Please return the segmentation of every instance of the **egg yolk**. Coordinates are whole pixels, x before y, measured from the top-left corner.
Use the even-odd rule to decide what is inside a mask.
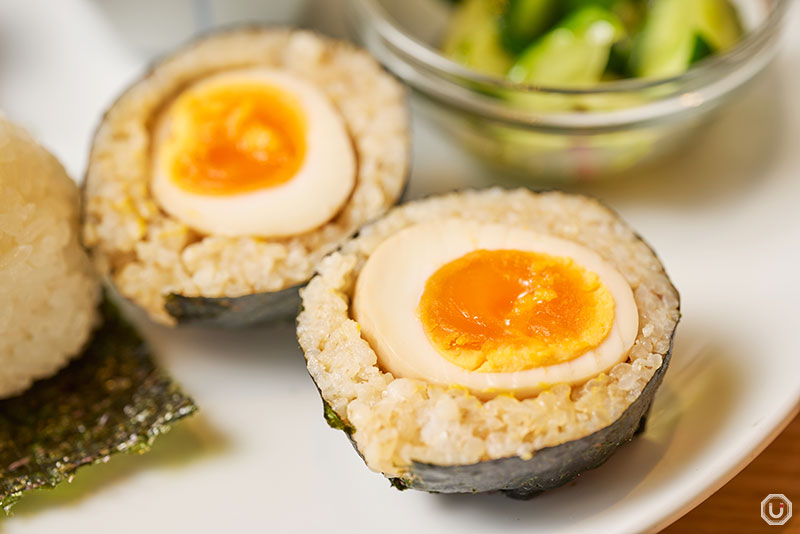
[[[305,151],[305,118],[298,99],[277,87],[262,83],[239,82],[187,90],[177,98],[169,112],[170,135],[166,143],[167,168],[174,183],[187,192],[209,195],[228,195],[248,192],[281,185],[291,180],[301,166]]]
[[[418,312],[426,335],[440,354],[452,363],[470,371],[487,372],[514,372],[568,361],[599,345],[609,333],[614,319],[615,307],[613,296],[596,274],[582,267],[569,258],[519,250],[481,250],[471,252],[444,265],[428,278],[420,300]]]

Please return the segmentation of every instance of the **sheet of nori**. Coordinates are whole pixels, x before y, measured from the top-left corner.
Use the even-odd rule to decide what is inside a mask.
[[[179,324],[221,328],[243,328],[297,316],[300,307],[299,286],[293,286],[280,291],[251,294],[238,297],[189,297],[177,294],[170,294],[166,296],[165,309]]]
[[[650,379],[637,399],[611,424],[587,436],[537,451],[531,458],[510,457],[464,465],[439,465],[413,462],[409,474],[398,478],[388,477],[392,486],[399,490],[412,488],[433,493],[479,493],[499,491],[514,499],[528,499],[542,492],[559,487],[578,477],[581,473],[600,466],[622,445],[644,430],[650,406],[667,370],[672,353],[675,330],[673,329],[668,350],[661,365]],[[323,398],[324,418],[331,428],[344,431],[358,454],[362,456],[353,437],[354,429],[346,423],[341,418]]]
[[[79,467],[107,460],[110,455],[119,452],[142,452],[147,450],[158,435],[168,430],[169,425],[195,411],[196,405],[172,380],[156,367],[149,348],[132,327],[122,318],[114,305],[106,299],[101,306],[102,322],[83,354],[51,378],[37,382],[21,395],[0,401],[0,505],[7,512],[25,491],[41,488],[51,488],[72,477]]]
[[[298,292],[306,282],[277,291],[257,293],[235,297],[213,297],[187,296],[175,293],[165,295],[165,311],[176,320],[178,325],[189,325],[214,328],[229,329],[245,328],[297,317],[302,303]],[[409,179],[407,174],[401,195],[394,204],[407,201]]]
[[[577,477],[583,472],[599,467],[621,446],[643,431],[651,404],[669,365],[674,337],[674,330],[661,366],[657,369],[640,394],[617,420],[604,428],[582,438],[539,450],[530,458],[511,457],[465,465],[444,466],[414,462],[408,477],[390,481],[397,489],[413,488],[436,493],[476,493],[499,490],[511,498],[526,499],[545,491],[564,485]]]

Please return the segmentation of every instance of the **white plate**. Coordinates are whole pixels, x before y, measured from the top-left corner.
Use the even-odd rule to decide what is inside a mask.
[[[440,496],[394,490],[382,477],[367,470],[342,433],[328,429],[321,416],[321,404],[308,376],[290,324],[259,331],[231,334],[169,330],[145,324],[146,333],[162,354],[164,363],[195,397],[203,412],[159,439],[150,455],[116,457],[108,464],[82,470],[71,485],[23,498],[11,519],[0,522],[0,532],[209,532],[453,532],[635,532],[656,529],[676,519],[735,474],[772,439],[797,408],[800,394],[800,361],[797,357],[800,291],[800,217],[796,206],[800,195],[800,69],[800,33],[793,34],[775,65],[689,149],[644,179],[583,188],[613,205],[658,251],[683,298],[683,318],[678,331],[672,366],[658,394],[647,432],[623,448],[607,464],[563,488],[523,503],[498,496]],[[145,66],[146,58],[121,37],[100,7],[104,0],[0,2],[0,106],[33,131],[62,159],[74,176],[81,176],[91,132],[103,108]],[[479,169],[416,115],[412,196],[488,182]],[[800,27],[800,10],[795,10],[787,27]],[[328,2],[320,9],[336,14]],[[759,495],[751,505],[757,514]]]

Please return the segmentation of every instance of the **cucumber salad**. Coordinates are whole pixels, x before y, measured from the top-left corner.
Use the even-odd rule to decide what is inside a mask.
[[[659,79],[678,75],[688,70],[697,62],[711,55],[723,53],[734,46],[743,36],[743,28],[738,12],[729,0],[460,0],[456,5],[442,45],[443,54],[455,61],[478,72],[509,79],[514,82],[556,87],[585,87],[608,81],[629,78]]]

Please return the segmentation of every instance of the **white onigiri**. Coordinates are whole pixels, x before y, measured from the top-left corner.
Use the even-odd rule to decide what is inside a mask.
[[[79,241],[79,191],[57,159],[36,143],[22,128],[10,122],[0,112],[0,399],[23,392],[35,380],[53,375],[81,350],[88,338],[95,321],[99,289],[99,282]]]

